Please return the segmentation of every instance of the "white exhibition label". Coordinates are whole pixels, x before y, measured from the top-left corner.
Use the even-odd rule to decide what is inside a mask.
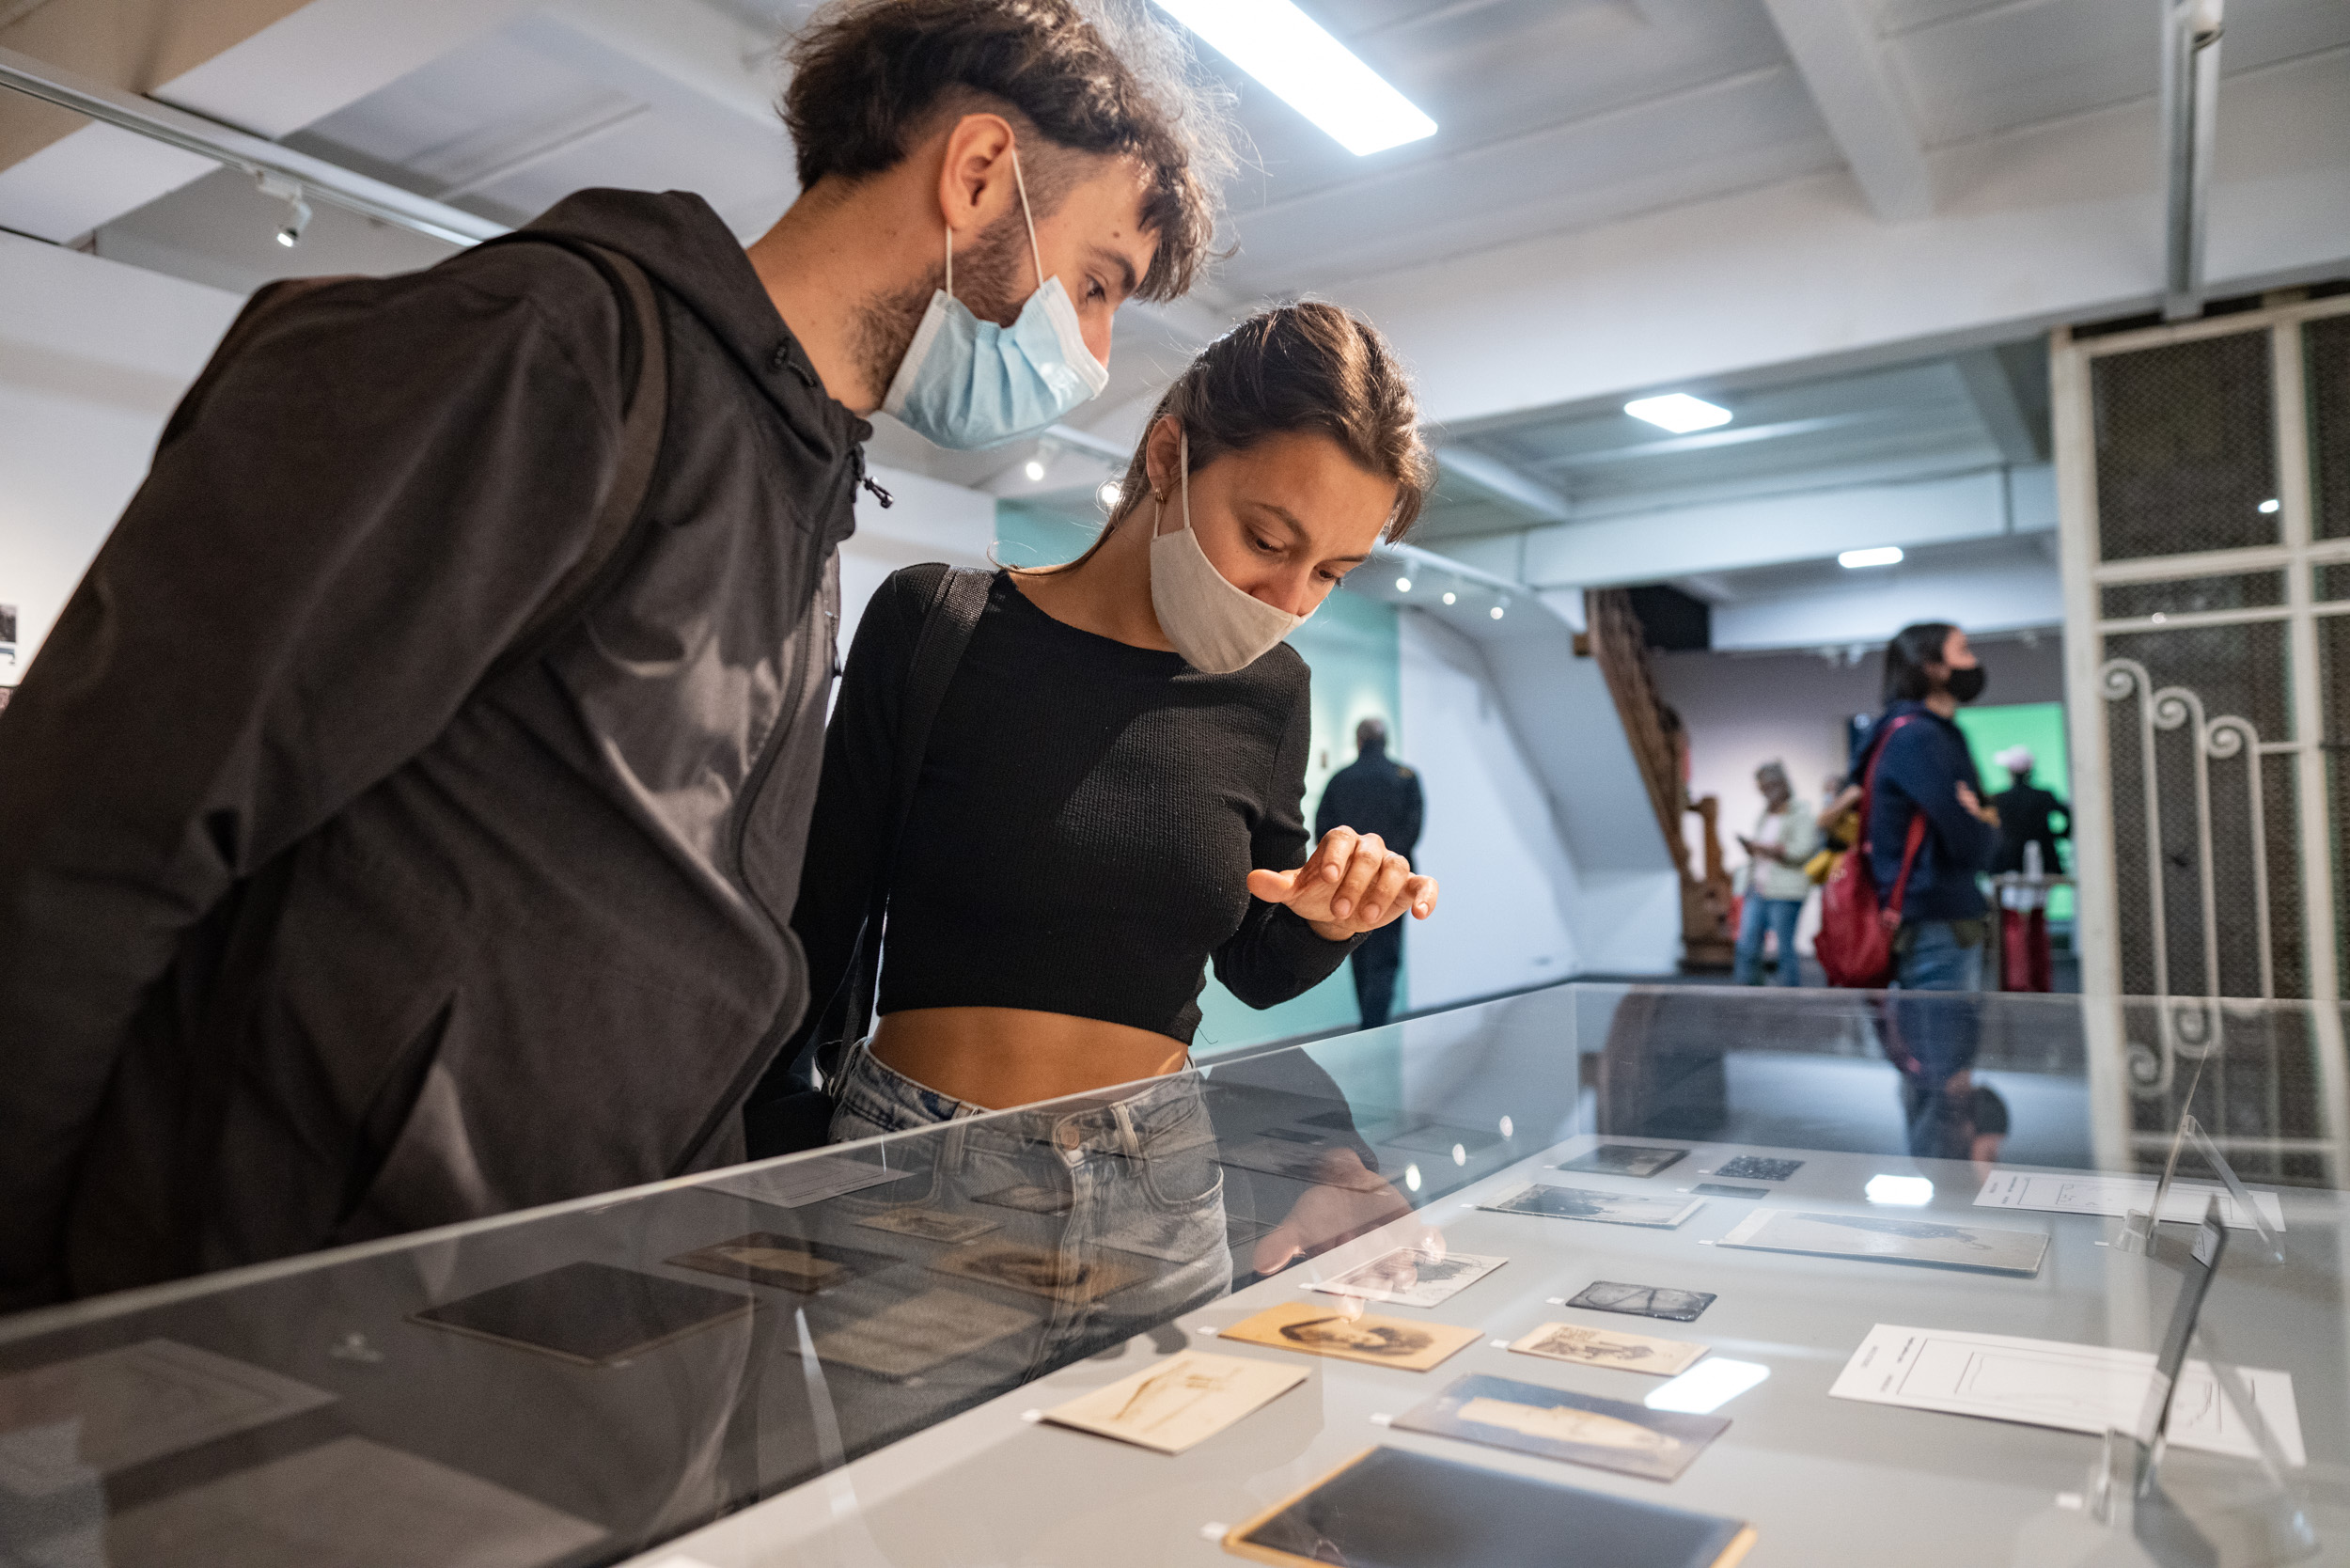
[[[2152,1205],[2158,1183],[2151,1178],[2112,1175],[2066,1175],[1995,1169],[1975,1199],[1975,1206],[2121,1217],[2133,1211],[2143,1212]],[[2202,1219],[2208,1200],[2217,1198],[2224,1223],[2236,1230],[2256,1228],[2224,1187],[2210,1184],[2175,1181],[2164,1200],[2163,1222],[2195,1223]],[[2281,1234],[2286,1227],[2277,1194],[2256,1189],[2250,1195],[2272,1231]]]
[[[1838,1398],[1994,1419],[2099,1435],[2111,1428],[2135,1433],[2145,1414],[2156,1357],[2151,1353],[2005,1336],[1880,1325],[1872,1328],[1829,1391]],[[2207,1361],[2188,1360],[2184,1369],[2166,1426],[2173,1445],[2246,1458],[2258,1458],[2256,1443],[2234,1408],[2222,1397]],[[2307,1463],[2290,1372],[2242,1367],[2237,1372],[2289,1464],[2297,1467]]]

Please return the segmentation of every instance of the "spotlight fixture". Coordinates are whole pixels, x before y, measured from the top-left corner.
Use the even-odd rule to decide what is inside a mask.
[[[1728,410],[1684,393],[1672,394],[1636,400],[1623,404],[1623,411],[1630,416],[1659,426],[1677,435],[1713,428],[1731,422],[1733,416]]]
[[[1504,618],[1504,607],[1497,604],[1489,609],[1489,615],[1492,619],[1498,620]]]
[[[1024,472],[1029,482],[1038,482],[1043,479],[1046,470],[1044,463],[1041,459],[1032,457],[1024,464]]]
[[[1395,582],[1396,590],[1400,593],[1407,593],[1411,590],[1412,585],[1409,576],[1399,576]]]
[[[1119,504],[1121,494],[1120,487],[1116,480],[1103,482],[1097,492],[1097,498],[1104,507],[1113,509]]]
[[[273,174],[263,173],[258,177],[258,185],[264,195],[287,201],[290,210],[287,222],[276,231],[274,238],[281,246],[292,249],[301,243],[312,214],[300,183]]]
[[[2280,511],[2280,502],[2276,497],[2263,500],[2258,506],[2258,511],[2264,514],[2272,514]]]
[[[1451,591],[1448,591],[1442,595],[1442,603],[1449,606],[1457,604],[1457,595]]]
[[[1904,552],[1898,546],[1886,546],[1843,551],[1838,557],[1839,565],[1846,569],[1861,569],[1895,565],[1904,558]]]

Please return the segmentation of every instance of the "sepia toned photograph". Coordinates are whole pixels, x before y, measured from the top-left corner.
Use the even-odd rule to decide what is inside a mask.
[[[1479,1207],[1496,1212],[1661,1229],[1675,1228],[1703,1207],[1703,1200],[1690,1199],[1638,1197],[1581,1188],[1533,1184]]]
[[[932,1260],[930,1266],[935,1270],[1047,1298],[1087,1303],[1120,1292],[1148,1278],[1152,1271],[1142,1261],[1097,1247],[1075,1253],[1008,1244],[993,1244],[979,1248],[958,1250]]]
[[[2035,1276],[2048,1246],[2047,1234],[1881,1215],[1850,1215],[1760,1210],[1721,1237],[1719,1246]]]
[[[897,1380],[918,1375],[948,1361],[968,1356],[1016,1333],[1038,1326],[1036,1314],[964,1290],[937,1289],[909,1297],[815,1336],[818,1358]]]
[[[1711,1174],[1733,1180],[1782,1182],[1792,1177],[1804,1164],[1804,1160],[1744,1155],[1728,1160]]]
[[[912,1206],[889,1210],[858,1221],[859,1226],[936,1243],[957,1246],[1001,1228],[998,1222],[975,1215],[952,1214],[934,1209]]]
[[[1224,1339],[1411,1371],[1427,1371],[1481,1337],[1479,1329],[1455,1325],[1420,1323],[1360,1313],[1350,1315],[1334,1306],[1312,1302],[1293,1302],[1271,1308],[1220,1331]]]
[[[1316,1291],[1418,1308],[1434,1308],[1507,1262],[1507,1258],[1464,1254],[1434,1255],[1412,1247],[1402,1247],[1312,1286]]]
[[[1307,1380],[1307,1370],[1265,1361],[1191,1351],[1045,1411],[1045,1420],[1170,1454],[1179,1453],[1213,1436]]]
[[[1675,1480],[1731,1422],[1725,1418],[1651,1410],[1639,1403],[1589,1396],[1489,1375],[1463,1375],[1434,1399],[1395,1419],[1395,1428],[1462,1439],[1525,1453],[1664,1482]]]
[[[754,1305],[750,1296],[597,1262],[579,1262],[411,1314],[416,1323],[589,1365],[608,1365],[623,1361],[697,1330],[749,1314]]]
[[[903,1261],[885,1254],[866,1252],[770,1232],[755,1232],[669,1258],[667,1263],[803,1294],[816,1294],[898,1265]]]
[[[1694,1322],[1717,1297],[1715,1294],[1597,1280],[1565,1303],[1568,1307],[1641,1316],[1677,1322]]]
[[[1073,1203],[1072,1195],[1054,1186],[1033,1184],[1021,1184],[973,1196],[976,1202],[1042,1215],[1058,1215],[1069,1212]]]
[[[1555,1168],[1567,1171],[1611,1174],[1638,1178],[1652,1177],[1684,1158],[1689,1151],[1684,1149],[1621,1144],[1603,1144],[1580,1156],[1559,1164]]]
[[[1677,1375],[1709,1353],[1707,1346],[1692,1342],[1665,1340],[1574,1324],[1556,1322],[1543,1324],[1510,1345],[1512,1352],[1573,1363],[1600,1366],[1662,1376]]]

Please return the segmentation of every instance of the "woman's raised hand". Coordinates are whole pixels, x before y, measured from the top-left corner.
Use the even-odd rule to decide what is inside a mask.
[[[1292,871],[1251,870],[1246,881],[1250,894],[1268,902],[1287,905],[1326,940],[1341,941],[1386,925],[1409,911],[1416,918],[1427,919],[1437,904],[1438,887],[1434,878],[1414,873],[1406,857],[1388,851],[1378,835],[1360,835],[1343,826],[1327,833],[1305,865]]]

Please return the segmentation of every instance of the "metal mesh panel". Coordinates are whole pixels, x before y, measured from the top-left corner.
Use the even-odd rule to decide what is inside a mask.
[[[2324,1131],[2324,1102],[2313,1020],[2306,1011],[2285,1009],[2241,1013],[2189,1001],[2170,1006],[2134,1002],[2124,1008],[2127,1067],[2132,1088],[2131,1125],[2138,1169],[2158,1175],[2182,1116],[2191,1111],[2220,1146],[2237,1173],[2248,1180],[2306,1185],[2328,1185],[2322,1156],[2293,1145],[2317,1139]],[[2182,1158],[2181,1175],[2206,1178],[2211,1174],[2197,1161]]]
[[[2333,871],[2338,965],[2350,965],[2350,924],[2341,917],[2350,905],[2350,856],[2343,855],[2342,847],[2350,844],[2350,617],[2329,616],[2316,619],[2323,720],[2321,745],[2325,747],[2328,816],[2334,842],[2327,860]],[[2350,974],[2350,967],[2338,967],[2339,974]]]
[[[2350,563],[2322,563],[2313,567],[2313,597],[2317,602],[2337,601],[2350,597]]]
[[[2107,619],[2134,619],[2158,613],[2173,614],[2277,606],[2284,604],[2286,591],[2283,572],[2270,572],[2199,577],[2161,582],[2110,585],[2101,590],[2101,616]]]
[[[2100,558],[2112,561],[2276,543],[2280,515],[2259,509],[2276,496],[2269,344],[2264,330],[2103,356],[2092,361]]]
[[[2194,725],[2145,729],[2138,694],[2107,704],[2123,984],[2132,992],[2260,996],[2261,867],[2267,869],[2272,983],[2280,996],[2306,994],[2290,759],[2251,753],[2199,758]],[[2178,685],[2201,696],[2206,722],[2232,715],[2251,722],[2264,742],[2290,739],[2284,627],[2279,622],[2130,634],[2106,639],[2107,656],[2134,659],[2146,667],[2155,691]],[[2252,810],[2256,776],[2264,823],[2256,838]],[[2208,921],[2202,845],[2208,830],[2210,850]],[[2199,790],[2199,767],[2208,796],[2208,829]],[[2150,743],[2154,802],[2147,798]]]
[[[2350,317],[2337,317],[2309,323],[2304,329],[2304,357],[2315,498],[2313,535],[2321,539],[2350,537]]]

